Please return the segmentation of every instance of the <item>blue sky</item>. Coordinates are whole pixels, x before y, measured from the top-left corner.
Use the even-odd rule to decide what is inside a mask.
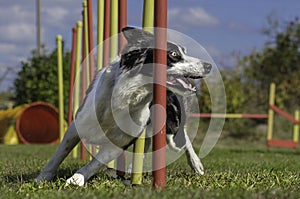
[[[169,28],[176,30],[185,34],[197,41],[207,50],[215,61],[219,67],[221,62],[230,63],[232,52],[239,52],[243,55],[249,54],[252,49],[261,49],[268,38],[261,34],[262,28],[267,25],[266,17],[272,14],[283,23],[291,20],[299,16],[300,10],[300,1],[298,0],[233,0],[169,0],[168,24]],[[32,50],[36,47],[35,10],[35,0],[0,1],[0,79],[9,66],[13,68],[0,83],[0,91],[5,90],[13,85],[13,80],[16,76],[16,72],[20,69],[20,62],[26,60],[30,55]],[[42,41],[48,50],[52,51],[55,45],[55,38],[57,34],[61,34],[65,42],[67,49],[71,49],[71,28],[75,25],[76,21],[81,19],[81,15],[82,5],[80,0],[41,0],[42,32]],[[128,25],[141,26],[142,4],[143,0],[128,0]],[[96,17],[96,7],[97,1],[93,0],[94,8],[94,14]],[[94,17],[94,22],[96,25],[96,20]]]

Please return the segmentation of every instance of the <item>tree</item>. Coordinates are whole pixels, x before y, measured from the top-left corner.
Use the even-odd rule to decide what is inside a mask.
[[[283,25],[273,18],[269,16],[268,21],[268,27],[263,30],[263,33],[269,37],[268,42],[266,42],[262,50],[254,50],[248,55],[243,57],[236,55],[238,63],[234,66],[224,68],[221,72],[226,92],[227,108],[227,113],[266,113],[268,109],[270,83],[274,82],[277,86],[276,93],[276,105],[292,113],[297,108],[299,108],[300,96],[300,21],[297,19]],[[256,131],[252,128],[258,124],[266,121],[260,120],[232,120],[224,126],[224,130],[230,132],[230,136],[238,137],[253,136]],[[205,84],[202,83],[200,103],[200,109],[203,112],[210,112],[210,98]],[[278,126],[281,128],[287,125]],[[257,138],[261,138],[260,134]]]
[[[268,35],[270,39],[265,45],[262,51],[253,51],[250,55],[245,57],[239,61],[239,64],[243,65],[245,69],[246,86],[251,88],[252,92],[250,97],[257,95],[256,99],[259,101],[264,101],[266,106],[268,101],[262,99],[267,99],[269,86],[272,81],[277,84],[277,92],[278,94],[276,100],[277,105],[286,109],[294,109],[297,104],[300,100],[300,90],[299,88],[300,82],[300,22],[296,17],[296,19],[286,24],[283,28],[279,28],[279,22],[273,22],[269,18],[269,27],[264,30],[264,33]]]
[[[55,49],[52,53],[46,54],[38,56],[37,52],[33,51],[31,57],[25,62],[21,62],[22,68],[18,73],[18,77],[16,79],[14,83],[15,92],[15,96],[14,100],[17,105],[39,101],[44,101],[52,104],[58,108],[58,92],[57,57],[57,50]],[[70,59],[70,53],[63,50],[63,70],[64,102],[65,110],[67,110],[68,98],[69,91]]]

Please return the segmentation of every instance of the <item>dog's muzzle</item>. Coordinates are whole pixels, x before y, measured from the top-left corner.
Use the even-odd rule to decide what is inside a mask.
[[[192,92],[196,91],[196,88],[187,80],[189,79],[183,78],[179,78],[172,76],[168,78],[167,82],[167,86],[172,87],[176,87],[176,88],[181,90],[184,91],[194,91]]]

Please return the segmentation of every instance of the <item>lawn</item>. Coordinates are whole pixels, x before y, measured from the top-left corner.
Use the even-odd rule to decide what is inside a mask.
[[[201,176],[195,175],[189,168],[184,157],[167,167],[167,188],[161,191],[152,189],[151,186],[152,179],[151,175],[145,175],[143,185],[138,187],[132,187],[124,185],[121,181],[112,178],[105,171],[101,171],[93,178],[88,183],[86,187],[65,186],[65,180],[69,176],[81,166],[85,164],[82,161],[73,159],[70,157],[61,165],[57,178],[54,182],[42,184],[37,187],[32,183],[33,179],[46,163],[54,151],[56,146],[42,145],[18,145],[14,146],[0,145],[0,198],[113,198],[201,198],[300,198],[300,154],[299,150],[289,149],[269,149],[262,147],[235,145],[217,145],[210,154],[202,160],[206,170],[205,175]]]

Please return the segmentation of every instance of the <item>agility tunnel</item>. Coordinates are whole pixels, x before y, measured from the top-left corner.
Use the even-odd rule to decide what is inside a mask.
[[[58,110],[52,105],[48,103],[44,102],[35,102],[33,103],[19,106],[12,109],[4,110],[0,111],[0,143],[9,144],[16,144],[20,143],[27,144],[54,144],[59,142],[59,117]]]

